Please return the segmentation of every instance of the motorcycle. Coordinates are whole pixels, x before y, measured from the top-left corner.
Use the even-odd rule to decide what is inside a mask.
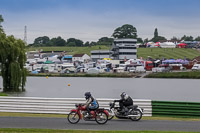
[[[107,110],[109,114],[108,120],[110,120],[115,116],[120,119],[131,119],[133,121],[139,121],[142,117],[143,113],[143,109],[137,106],[138,105],[133,105],[126,107],[124,107],[124,111],[122,112],[119,106],[117,107],[115,103],[116,102],[112,102],[108,105],[110,105],[110,109],[107,109]]]
[[[71,124],[75,124],[79,122],[81,118],[82,119],[86,121],[95,121],[99,124],[104,124],[108,121],[108,117],[109,115],[107,111],[103,108],[101,108],[94,110],[90,110],[91,115],[88,115],[88,113],[86,109],[85,105],[81,104],[75,104],[76,109],[72,109],[68,115],[68,120]]]

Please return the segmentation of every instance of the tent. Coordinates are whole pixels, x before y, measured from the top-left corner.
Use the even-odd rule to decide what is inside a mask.
[[[176,44],[172,42],[162,42],[164,43],[160,43],[160,47],[163,48],[175,48],[176,46]]]
[[[43,63],[45,64],[53,64],[54,62],[47,60],[47,61]]]
[[[187,45],[188,44],[182,43],[181,43],[176,46],[179,48],[185,48]]]

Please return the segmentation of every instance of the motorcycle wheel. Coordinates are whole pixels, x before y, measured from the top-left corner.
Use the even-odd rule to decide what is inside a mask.
[[[129,118],[133,121],[139,121],[142,117],[142,112],[138,109],[137,109],[133,111],[133,115],[137,115],[138,116],[133,116]]]
[[[75,124],[79,122],[80,118],[79,114],[77,112],[73,111],[69,113],[67,118],[68,120],[71,124]]]
[[[114,116],[111,110],[107,109],[106,110],[108,113],[109,114],[108,119],[109,120],[113,119]]]
[[[104,124],[108,121],[108,117],[106,113],[104,112],[97,112],[96,114],[95,121],[99,124]]]

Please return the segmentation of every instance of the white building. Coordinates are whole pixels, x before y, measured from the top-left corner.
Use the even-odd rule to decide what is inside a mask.
[[[112,51],[108,50],[95,50],[91,51],[91,56],[92,60],[97,61],[98,59],[109,58],[111,57]]]
[[[115,60],[131,59],[137,59],[137,48],[136,44],[137,40],[135,39],[115,39],[113,43],[111,51],[113,51],[113,54],[112,55]]]
[[[75,54],[72,58],[73,63],[75,61],[79,61],[84,62],[90,60],[91,60],[90,56],[86,54]]]

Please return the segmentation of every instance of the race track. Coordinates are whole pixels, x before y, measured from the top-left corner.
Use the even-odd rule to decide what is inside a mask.
[[[149,130],[170,131],[200,131],[200,121],[177,121],[157,120],[141,120],[137,122],[136,122],[129,120],[120,120],[118,119],[109,121],[104,125],[99,125],[94,121],[85,121],[81,120],[78,124],[70,124],[67,120],[66,118],[48,118],[28,117],[0,117],[0,128],[27,128],[48,129],[75,129],[96,130]]]

